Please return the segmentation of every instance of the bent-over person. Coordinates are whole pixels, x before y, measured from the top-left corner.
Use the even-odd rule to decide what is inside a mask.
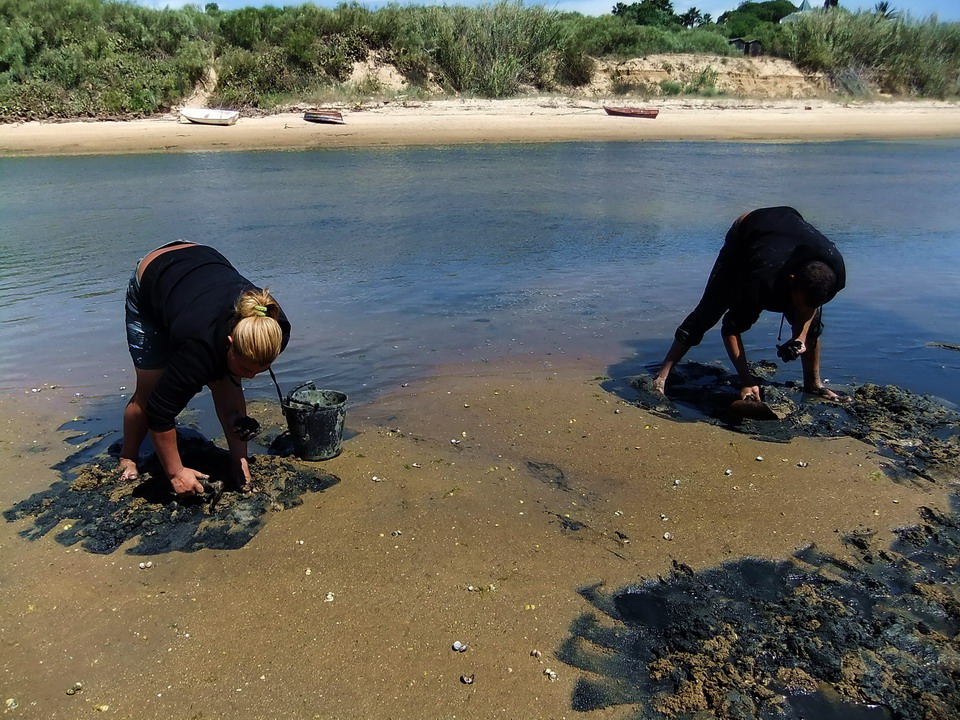
[[[177,495],[186,496],[203,493],[206,475],[184,466],[176,443],[176,417],[205,385],[209,386],[229,449],[234,487],[247,490],[251,480],[247,457],[247,442],[258,432],[258,423],[247,416],[241,381],[267,370],[287,345],[291,326],[279,305],[266,289],[258,288],[240,274],[219,251],[204,245],[177,241],[153,250],[139,262],[127,288],[125,314],[127,339],[136,374],[136,389],[123,414],[123,442],[119,462],[122,479],[137,479],[139,450],[148,432],[161,465]]]
[[[823,326],[822,309],[845,285],[845,269],[843,259],[836,246],[791,207],[759,208],[740,216],[730,228],[710,275],[701,300],[676,330],[675,338],[654,381],[655,386],[662,394],[671,371],[691,347],[698,345],[706,332],[722,319],[721,332],[724,345],[740,380],[740,399],[761,399],[758,381],[750,372],[741,336],[756,322],[763,310],[782,313],[791,327],[791,339],[776,348],[782,361],[801,360],[804,391],[837,400],[837,395],[823,386],[820,374],[820,338]]]

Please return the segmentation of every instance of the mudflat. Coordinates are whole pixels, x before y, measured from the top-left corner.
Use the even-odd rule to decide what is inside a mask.
[[[771,618],[803,647],[822,646],[819,627],[847,638],[836,654],[851,699],[872,703],[886,692],[914,698],[890,681],[886,688],[869,684],[869,664],[884,655],[885,647],[857,647],[856,634],[823,619],[871,616],[859,603],[882,585],[877,568],[900,557],[917,589],[901,588],[903,595],[945,608],[939,622],[926,615],[927,642],[947,648],[958,601],[936,583],[920,582],[923,561],[895,547],[905,539],[923,546],[926,528],[951,522],[950,483],[933,475],[898,482],[888,471],[892,459],[867,442],[846,436],[765,441],[722,425],[677,421],[605,391],[602,364],[584,357],[520,359],[438,368],[435,375],[348,410],[343,453],[321,464],[266,456],[253,466],[268,500],[227,497],[214,513],[153,501],[167,516],[192,512],[199,523],[140,523],[115,548],[90,544],[116,529],[110,515],[90,513],[71,496],[78,519],[56,515],[59,499],[73,492],[98,503],[98,486],[119,503],[132,492],[114,485],[109,456],[79,464],[68,457],[85,443],[56,428],[85,413],[84,400],[49,391],[5,395],[0,423],[0,500],[6,513],[0,536],[3,695],[21,717],[72,717],[100,709],[112,717],[272,717],[516,718],[608,717],[628,706],[646,718],[709,710],[707,717],[733,717],[729,693],[769,710],[760,690],[763,647],[736,644],[751,635],[721,610],[765,602],[769,593],[788,597]],[[796,671],[776,678],[785,689],[814,690],[833,661],[825,655],[816,662],[783,657],[777,662]],[[685,599],[719,593],[733,571],[742,596],[717,598],[714,610],[688,607]],[[629,654],[681,625],[700,637],[664,638],[659,659]],[[266,427],[281,428],[276,402],[257,401],[252,410]],[[319,480],[282,495],[281,467]],[[951,710],[945,685],[916,707]],[[249,531],[235,549],[214,530],[229,526]],[[942,551],[950,537],[948,528],[936,536]],[[167,548],[151,544],[167,531]],[[811,583],[790,585],[808,571]],[[666,683],[654,693],[651,675]]]

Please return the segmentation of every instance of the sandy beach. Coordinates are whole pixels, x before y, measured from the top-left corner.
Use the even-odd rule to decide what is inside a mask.
[[[697,570],[742,557],[783,558],[812,543],[825,553],[845,554],[839,538],[847,532],[873,533],[880,544],[893,540],[893,528],[918,522],[918,507],[947,508],[946,488],[897,485],[879,473],[883,460],[865,443],[849,439],[797,439],[787,444],[764,443],[722,428],[661,419],[599,390],[598,363],[586,357],[557,361],[536,358],[439,368],[435,377],[400,388],[374,403],[349,410],[343,454],[319,465],[339,482],[284,512],[267,513],[265,527],[243,548],[129,556],[130,544],[102,556],[54,541],[72,522],[62,521],[33,543],[20,535],[31,527],[27,520],[3,523],[0,540],[3,658],[0,663],[2,694],[16,703],[16,718],[75,718],[99,709],[116,718],[570,718],[574,687],[585,672],[557,658],[579,623],[596,611],[582,591],[598,584],[609,591],[667,574],[676,563]],[[80,400],[50,391],[5,397],[0,442],[4,509],[53,483],[72,448],[55,428],[84,411]],[[451,649],[455,641],[470,646],[464,654]]]
[[[937,101],[841,103],[818,100],[655,99],[643,106],[661,109],[655,120],[607,116],[600,101],[550,97],[538,97],[503,101],[465,100],[397,101],[353,108],[343,107],[345,125],[318,125],[303,121],[301,113],[285,113],[261,117],[241,117],[233,127],[194,125],[172,114],[158,118],[121,122],[34,122],[0,125],[0,156],[71,155],[121,153],[193,152],[410,146],[491,143],[691,141],[752,141],[777,142],[870,139],[927,139],[960,137],[960,104]],[[613,100],[606,104],[642,106],[637,103]]]

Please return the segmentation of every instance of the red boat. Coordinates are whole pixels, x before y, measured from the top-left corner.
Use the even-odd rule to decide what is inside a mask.
[[[651,119],[655,119],[659,113],[659,109],[647,109],[627,107],[617,107],[603,106],[605,111],[609,115],[627,117],[635,117]]]

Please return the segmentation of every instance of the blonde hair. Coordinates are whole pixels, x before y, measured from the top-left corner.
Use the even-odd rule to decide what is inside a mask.
[[[280,307],[265,287],[263,290],[251,289],[242,293],[235,305],[235,310],[238,320],[232,332],[234,351],[247,360],[263,366],[272,364],[280,353],[282,346],[282,331],[277,319],[280,314]]]

